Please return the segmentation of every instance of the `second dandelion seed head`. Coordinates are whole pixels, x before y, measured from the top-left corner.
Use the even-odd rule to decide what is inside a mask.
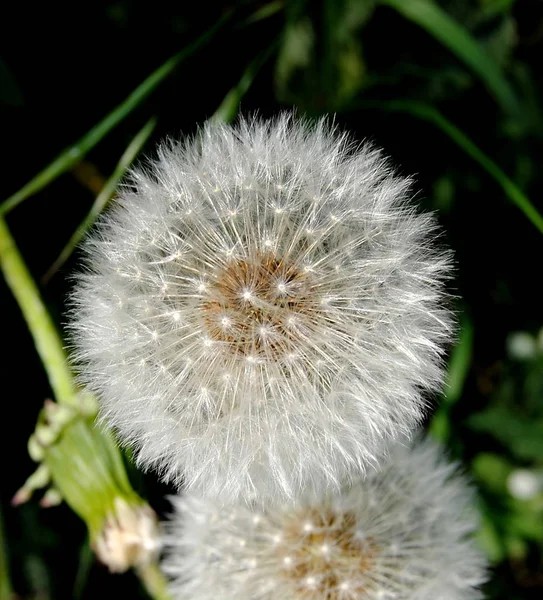
[[[297,506],[285,505],[255,512],[240,506],[221,508],[219,504],[190,494],[174,500],[175,512],[166,527],[164,570],[171,580],[171,592],[174,599],[198,597],[202,600],[284,600],[474,600],[481,597],[479,587],[486,577],[484,556],[477,548],[472,537],[477,528],[477,520],[471,506],[471,493],[464,479],[443,456],[439,447],[428,440],[409,448],[396,447],[383,469],[337,494],[324,494],[321,498],[311,497]]]

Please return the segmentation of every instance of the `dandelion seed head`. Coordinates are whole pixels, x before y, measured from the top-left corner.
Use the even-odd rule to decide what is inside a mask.
[[[292,505],[277,506],[255,513],[242,506],[236,507],[234,518],[209,518],[217,511],[215,502],[190,495],[174,500],[175,513],[167,526],[166,554],[162,567],[171,580],[171,592],[174,599],[197,597],[206,600],[216,598],[244,600],[346,600],[436,600],[474,600],[481,597],[479,587],[486,577],[484,556],[476,547],[473,538],[477,523],[471,504],[471,492],[454,465],[449,464],[434,443],[426,441],[410,449],[396,448],[381,472],[373,474],[336,494],[328,494]],[[253,558],[256,562],[249,568],[246,562]]]
[[[157,468],[165,479],[185,484],[188,489],[228,502],[248,498],[261,502],[294,500],[307,490],[339,489],[340,483],[377,465],[391,440],[411,433],[423,417],[428,396],[443,385],[442,354],[451,332],[451,319],[445,303],[444,282],[450,270],[449,254],[438,249],[434,216],[416,213],[409,198],[410,180],[396,175],[380,151],[366,145],[357,146],[322,120],[313,126],[285,115],[273,121],[243,120],[236,126],[205,124],[194,141],[163,143],[154,162],[137,170],[86,243],[86,262],[73,295],[72,340],[83,383],[100,398],[101,414],[135,450],[140,465]]]

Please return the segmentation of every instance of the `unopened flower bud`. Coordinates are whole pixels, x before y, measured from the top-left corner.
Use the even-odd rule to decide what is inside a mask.
[[[119,497],[114,500],[114,511],[108,515],[101,533],[97,536],[94,545],[97,556],[108,567],[111,572],[122,573],[132,567],[142,567],[154,561],[157,557],[160,548],[158,528],[155,514],[148,506],[131,504]]]

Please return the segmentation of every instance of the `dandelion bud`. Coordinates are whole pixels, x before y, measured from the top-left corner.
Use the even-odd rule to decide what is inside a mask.
[[[256,512],[240,506],[226,509],[215,503],[191,495],[174,500],[175,512],[169,524],[163,570],[171,579],[172,599],[197,598],[201,600],[381,600],[472,600],[482,597],[477,588],[485,579],[485,560],[470,538],[477,526],[470,507],[471,495],[465,481],[451,464],[447,464],[437,446],[427,441],[411,449],[397,449],[382,470],[336,495],[327,495],[318,500]]]
[[[40,502],[41,506],[45,508],[56,506],[64,500],[85,522],[89,531],[90,542],[100,560],[113,572],[123,572],[132,567],[137,569],[147,587],[149,583],[148,574],[155,570],[159,547],[159,535],[156,514],[131,488],[120,452],[109,431],[96,426],[91,412],[92,402],[85,398],[80,408],[79,396],[74,408],[63,406],[47,401],[39,416],[36,433],[32,435],[29,444],[33,457],[41,464],[14,496],[11,503],[18,505],[29,500],[35,491],[48,486]],[[163,586],[163,582],[152,576],[152,580],[158,587]]]
[[[97,557],[108,566],[110,571],[119,573],[127,571],[131,567],[142,567],[156,560],[160,549],[157,523],[155,514],[147,505],[141,505],[129,504],[118,496],[114,502],[114,511],[107,515],[105,522],[100,533],[95,540],[94,545]]]
[[[388,161],[374,147],[356,145],[322,121],[312,126],[285,116],[273,121],[243,121],[236,127],[208,123],[195,141],[162,144],[157,161],[133,173],[133,187],[127,185],[86,246],[86,266],[73,297],[73,343],[83,382],[100,398],[102,415],[117,428],[124,441],[134,444],[140,465],[156,467],[166,480],[183,481],[189,489],[226,502],[241,498],[268,501],[298,498],[302,490],[340,489],[338,483],[376,466],[391,440],[410,434],[425,413],[425,392],[439,390],[443,377],[440,358],[450,334],[450,314],[443,306],[443,282],[449,271],[449,254],[435,249],[436,223],[430,214],[417,214],[409,200],[410,181],[394,174]]]

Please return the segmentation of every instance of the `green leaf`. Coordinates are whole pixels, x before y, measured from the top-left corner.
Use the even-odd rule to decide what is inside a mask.
[[[495,564],[500,562],[505,559],[506,555],[504,545],[499,532],[496,527],[492,519],[486,515],[485,511],[481,509],[481,523],[477,535],[477,541],[479,545],[486,554],[491,562]]]
[[[404,112],[433,124],[445,133],[472,158],[498,183],[509,198],[525,215],[538,230],[543,234],[543,217],[516,183],[507,176],[496,163],[481,150],[468,136],[431,106],[416,102],[399,100],[372,105],[366,102],[366,105],[389,111]]]
[[[282,36],[281,46],[275,67],[275,84],[277,94],[280,100],[285,101],[298,98],[307,84],[304,78],[311,64],[314,50],[315,36],[312,23],[309,18],[305,17],[287,24]],[[292,89],[293,85],[297,80],[296,89]],[[298,92],[298,87],[302,88]]]
[[[493,17],[501,14],[510,12],[517,0],[485,0],[482,4],[481,8],[481,12],[484,16],[489,17]]]
[[[227,13],[223,18],[218,21],[202,35],[177,54],[172,57],[150,75],[117,107],[73,145],[62,152],[56,159],[18,191],[0,205],[0,216],[4,215],[30,196],[38,192],[78,162],[116,126],[124,119],[154,91],[160,83],[166,79],[182,61],[188,58],[209,41],[213,36],[229,19],[231,13]]]
[[[523,538],[532,540],[537,542],[543,539],[543,519],[540,511],[531,510],[523,504],[519,504],[517,510],[512,513],[509,520],[510,530],[514,533]]]
[[[540,460],[543,455],[543,420],[520,416],[502,406],[492,406],[485,410],[472,415],[468,418],[467,423],[473,430],[491,435],[498,440],[520,459],[525,460]]]
[[[406,18],[420,26],[438,40],[452,52],[477,75],[493,95],[504,111],[510,115],[516,116],[520,114],[520,105],[515,93],[498,66],[484,51],[477,41],[465,27],[455,21],[432,0],[381,0],[381,4],[387,5],[395,9]]]
[[[434,438],[443,442],[447,440],[450,434],[450,422],[449,417],[451,408],[460,400],[466,379],[468,375],[471,364],[473,348],[473,326],[470,320],[465,316],[461,323],[460,335],[457,343],[452,351],[448,367],[447,382],[444,397],[442,403],[436,411],[431,421],[429,428],[429,432]]]
[[[279,12],[283,9],[283,2],[280,0],[273,0],[273,1],[263,5],[262,7],[258,9],[243,22],[242,25],[249,25],[266,19],[274,15]]]
[[[326,0],[320,5],[316,5],[314,10],[307,5],[304,11],[292,9],[282,36],[281,46],[276,64],[275,81],[277,96],[281,102],[296,104],[300,110],[314,114],[337,110],[345,106],[362,86],[366,75],[366,68],[363,58],[360,29],[372,14],[375,4],[374,0],[362,0],[355,2],[348,0]]]
[[[480,453],[472,460],[472,471],[475,477],[485,484],[490,490],[503,496],[508,495],[507,480],[513,468],[511,464],[501,456],[491,453]]]

